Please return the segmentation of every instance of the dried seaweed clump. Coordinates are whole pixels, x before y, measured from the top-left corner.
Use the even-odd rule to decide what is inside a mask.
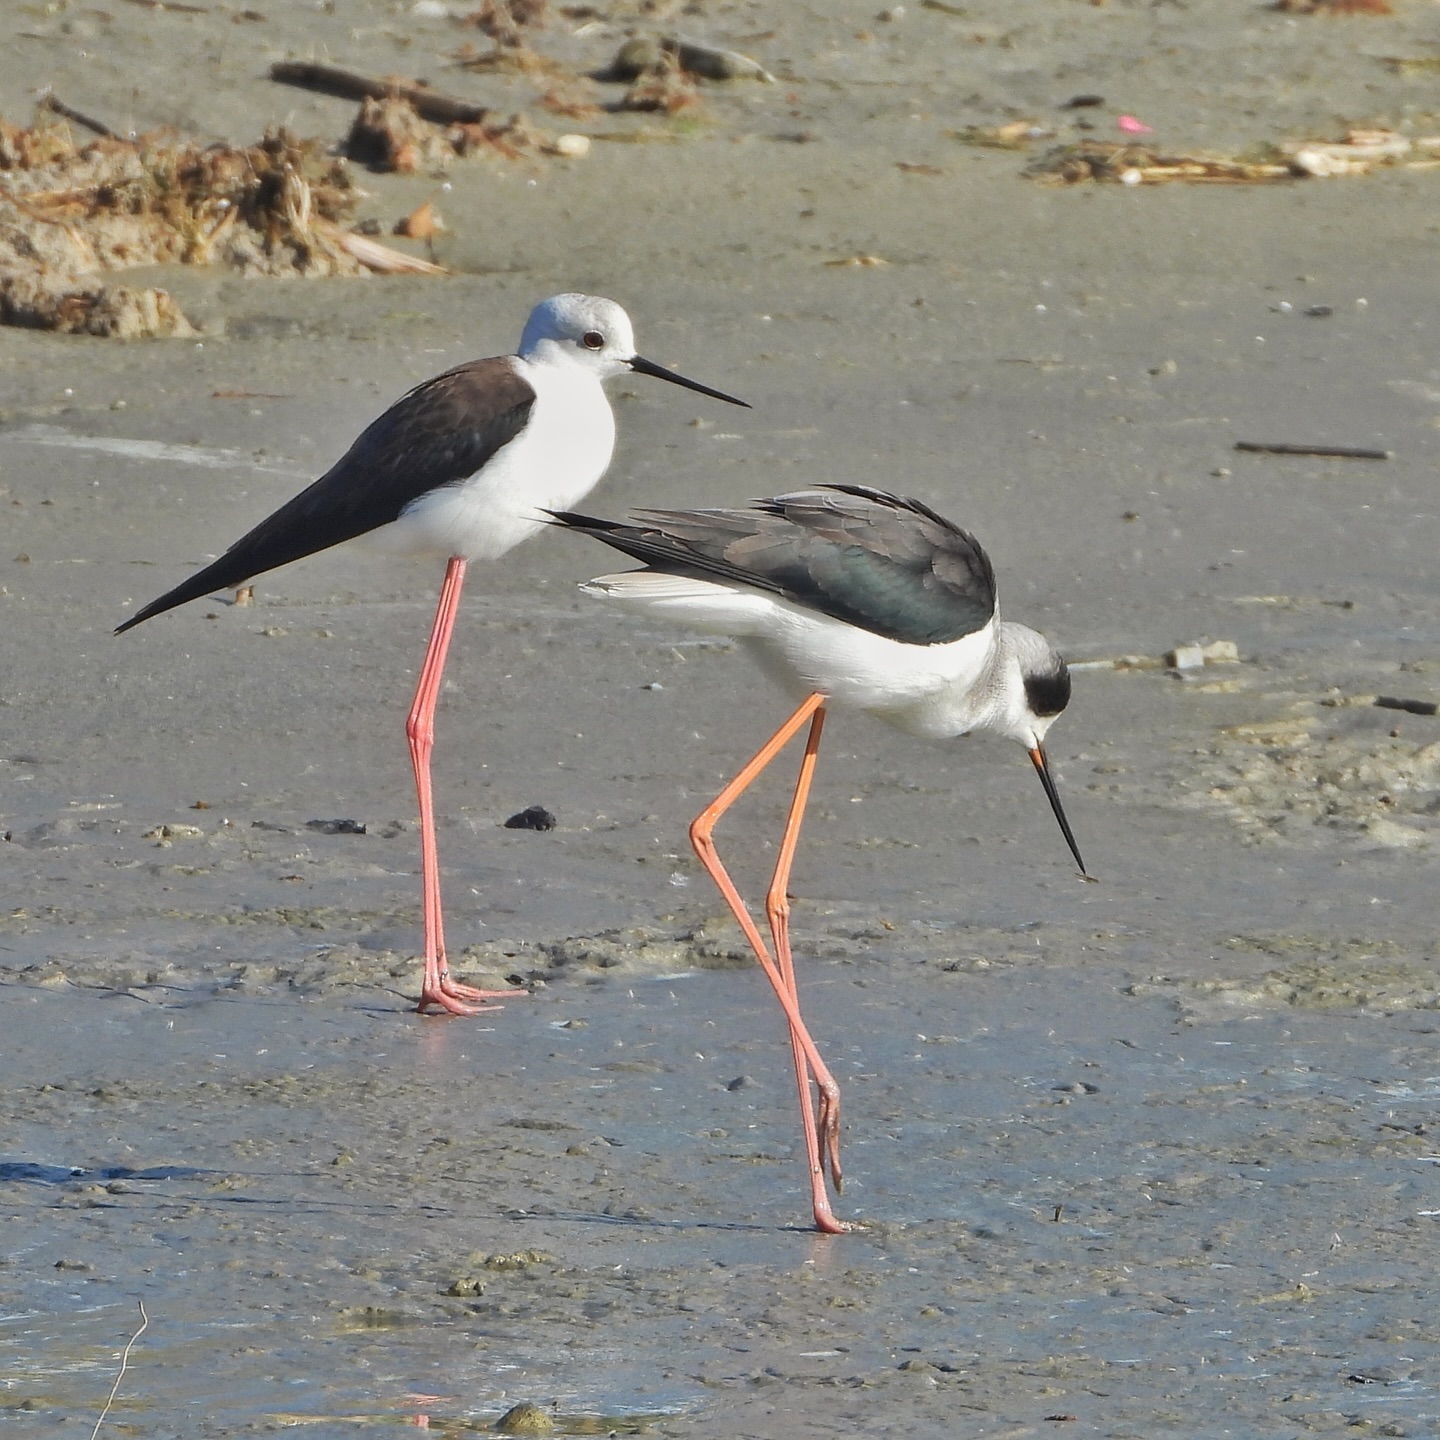
[[[1091,181],[1129,184],[1187,181],[1193,183],[1248,183],[1271,182],[1295,178],[1291,164],[1279,159],[1248,160],[1193,154],[1172,154],[1141,144],[1087,140],[1058,147],[1041,157],[1025,172],[1032,177],[1073,184]]]
[[[110,272],[155,263],[227,264],[246,272],[276,276],[358,274],[363,270],[339,224],[351,212],[355,197],[343,167],[324,158],[320,142],[299,140],[285,130],[274,130],[255,146],[200,145],[160,134],[125,140],[104,137],[78,148],[64,123],[24,129],[0,124],[0,320],[4,323],[126,338],[194,333],[178,306],[164,290],[116,287],[103,278]]]
[[[547,18],[548,0],[485,0],[480,7],[462,20],[462,24],[476,27],[502,47],[518,48],[524,45],[525,39],[523,32],[526,28],[543,26]]]
[[[547,142],[520,113],[505,120],[484,119],[457,122],[441,128],[423,119],[409,99],[398,96],[364,99],[344,145],[347,156],[378,171],[412,173],[421,170],[444,170],[452,160],[483,151],[498,153],[509,159],[516,159],[529,150],[540,148]]]
[[[1389,130],[1351,129],[1343,141],[1290,141],[1264,148],[1258,159],[1167,153],[1148,145],[1088,140],[1058,147],[1036,161],[1025,173],[1033,177],[1066,183],[1078,183],[1090,180],[1135,185],[1180,181],[1194,183],[1259,183],[1365,174],[1376,168],[1395,165],[1413,169],[1433,169],[1440,165],[1440,137],[1409,138]]]
[[[698,88],[693,78],[684,68],[677,54],[657,47],[652,60],[636,71],[635,77],[617,105],[619,110],[659,113],[673,117],[699,108],[702,103]],[[631,42],[641,46],[647,42]]]

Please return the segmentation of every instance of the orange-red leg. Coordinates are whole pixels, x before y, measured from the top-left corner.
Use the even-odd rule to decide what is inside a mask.
[[[798,1007],[798,991],[789,939],[789,881],[814,772],[826,713],[822,705],[814,711],[791,806],[765,903],[778,969]],[[819,1140],[823,1143],[822,1163],[826,1164],[837,1193],[844,1187],[839,1157],[839,1092],[832,1079],[828,1089],[817,1074]],[[799,1087],[802,1116],[807,1132],[807,1148],[813,1148],[816,1120],[810,1109],[809,1074],[801,1048],[794,1044],[797,1081]]]
[[[449,975],[444,940],[438,854],[434,823],[430,762],[434,741],[434,716],[450,641],[453,633],[467,562],[454,556],[448,562],[428,645],[406,727],[414,770],[421,819],[421,855],[425,960],[421,995],[417,1009],[423,1013],[432,1004],[456,1015],[473,1015],[496,1007],[469,1003],[525,991],[485,991],[453,981]]]
[[[695,851],[740,925],[780,1003],[788,1022],[795,1059],[814,1216],[817,1228],[828,1233],[842,1233],[851,1228],[834,1216],[827,1190],[820,1136],[838,1188],[839,1087],[822,1059],[801,1017],[789,947],[785,909],[766,902],[778,954],[784,954],[783,962],[772,957],[750,913],[718,855],[713,839],[713,829],[727,810],[807,721],[813,722],[771,889],[771,899],[788,876],[818,748],[825,696],[812,693],[692,824],[690,834]],[[811,1103],[810,1082],[812,1077],[819,1092],[819,1126]]]

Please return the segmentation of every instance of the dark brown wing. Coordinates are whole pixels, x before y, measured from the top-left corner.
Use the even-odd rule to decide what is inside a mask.
[[[995,582],[990,560],[976,539],[920,502],[867,487],[836,485],[755,502],[747,509],[639,510],[629,525],[568,513],[557,515],[559,523],[590,534],[658,571],[719,579],[768,591],[881,636],[911,644],[948,643],[984,628],[995,613]]]
[[[217,560],[147,606],[116,629],[117,635],[164,611],[216,590],[239,585],[255,576],[356,537],[397,519],[407,506],[429,492],[467,479],[523,430],[535,400],[534,390],[515,370],[506,356],[466,363],[416,386],[367,427],[333,468],[240,539]]]

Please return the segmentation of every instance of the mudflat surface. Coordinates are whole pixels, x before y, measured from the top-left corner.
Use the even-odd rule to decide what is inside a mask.
[[[1170,148],[1228,150],[1377,124],[1439,134],[1432,75],[1381,60],[1435,54],[1427,5],[1399,0],[1395,17],[1301,17],[1255,7],[979,0],[955,8],[746,5],[554,18],[535,46],[583,69],[603,65],[630,27],[671,30],[754,54],[779,82],[707,88],[698,116],[544,123],[647,140],[597,143],[584,160],[468,160],[442,178],[365,176],[366,212],[389,223],[437,195],[446,280],[248,282],[201,270],[161,274],[204,338],[132,346],[0,330],[0,807],[6,900],[0,922],[0,1400],[11,1428],[58,1436],[95,1423],[142,1300],[150,1317],[106,1425],[136,1435],[337,1434],[415,1419],[461,1435],[531,1401],[562,1431],[675,1435],[1429,1435],[1437,1429],[1436,915],[1440,721],[1369,702],[1440,699],[1440,391],[1432,170],[1273,186],[1051,187],[1021,176],[1030,154],[962,145],[951,132],[1030,116],[1067,139],[1134,113]],[[435,768],[450,934],[462,972],[546,983],[477,1021],[417,1017],[418,843],[402,724],[439,575],[352,546],[261,579],[253,607],[198,603],[115,641],[110,628],[289,497],[405,387],[463,358],[509,351],[534,300],[566,288],[613,295],[632,312],[642,353],[755,402],[740,413],[641,379],[614,387],[622,442],[591,508],[733,502],[835,478],[912,492],[976,531],[996,561],[1004,607],[1083,662],[1232,639],[1242,659],[1180,679],[1158,668],[1083,668],[1048,748],[1096,886],[1078,881],[1023,755],[984,739],[931,748],[858,718],[831,721],[794,882],[805,1010],[845,1090],[846,1237],[810,1234],[784,1026],[685,845],[685,825],[780,719],[786,702],[723,643],[636,623],[574,594],[610,557],[550,534],[472,577],[442,703]],[[338,138],[353,107],[268,83],[269,62],[317,56],[373,73],[402,72],[505,110],[534,106],[541,79],[458,73],[445,58],[476,33],[407,7],[361,3],[301,12],[27,6],[0,58],[0,112],[23,120],[37,83],[116,125],[251,142],[273,121]],[[742,885],[760,893],[786,801],[784,765],[721,830]],[[1235,454],[1235,440],[1335,442],[1393,451],[1383,463]],[[546,834],[502,828],[532,803],[559,817]]]

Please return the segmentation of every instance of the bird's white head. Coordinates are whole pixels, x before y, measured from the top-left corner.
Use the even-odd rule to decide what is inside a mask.
[[[536,306],[528,320],[517,352],[522,359],[538,365],[567,364],[577,366],[601,380],[627,371],[648,375],[748,409],[748,403],[657,365],[636,353],[632,324],[625,310],[613,300],[577,293],[568,293],[555,296]]]
[[[518,351],[521,358],[541,364],[568,363],[580,365],[602,379],[628,370],[636,351],[632,324],[624,308],[609,299],[577,293],[567,293],[551,297],[535,307],[527,320]]]
[[[999,662],[1001,667],[998,713],[989,727],[1018,741],[1028,749],[1040,745],[1053,722],[1067,707],[1071,692],[1070,674],[1062,657],[1044,636],[1026,626],[1003,621],[1000,628]]]

